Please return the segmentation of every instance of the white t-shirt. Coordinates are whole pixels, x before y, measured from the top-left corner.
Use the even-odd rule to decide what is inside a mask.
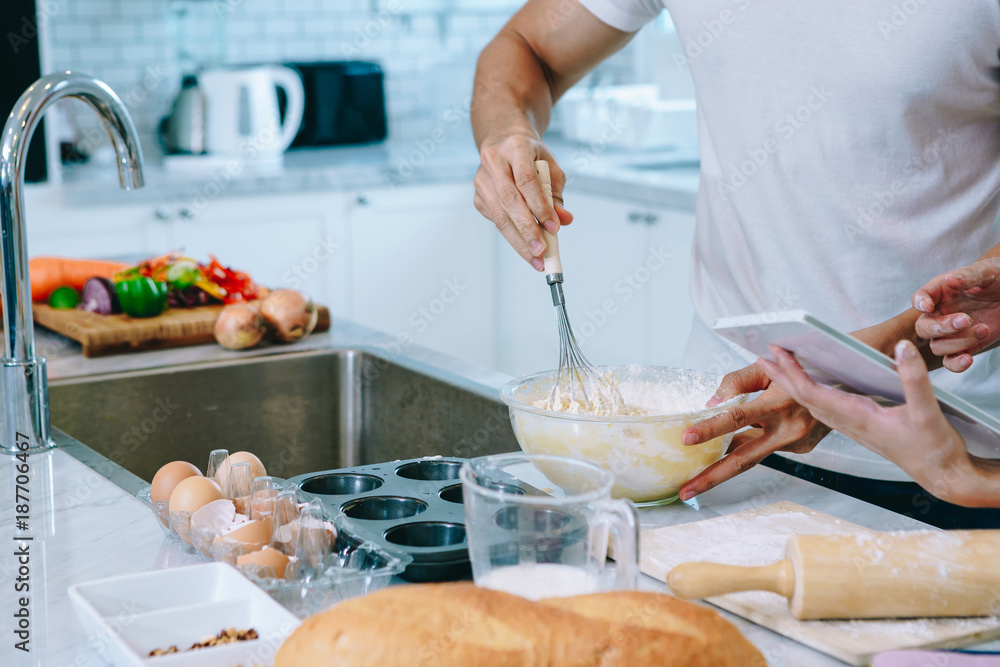
[[[1000,239],[995,224],[1000,186],[1000,5],[997,0],[858,0],[807,3],[800,0],[580,0],[595,16],[617,29],[633,32],[668,9],[686,57],[656,66],[691,68],[698,104],[701,171],[691,275],[693,303],[702,322],[709,325],[720,316],[802,308],[841,330],[852,331],[886,320],[909,307],[911,294],[933,276],[969,264]],[[879,479],[908,479],[901,470],[836,433],[811,453],[794,459],[839,472]],[[937,371],[934,381],[994,413],[1000,413],[1000,360],[995,352],[978,356],[971,370],[959,375]],[[729,347],[702,325],[689,345],[689,363],[725,370],[744,364]]]

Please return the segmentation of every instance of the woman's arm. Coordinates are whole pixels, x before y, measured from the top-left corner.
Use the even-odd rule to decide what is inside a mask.
[[[976,457],[968,454],[966,442],[945,418],[936,399],[925,362],[912,342],[904,340],[897,344],[895,352],[898,371],[902,380],[906,402],[901,406],[883,407],[870,398],[819,385],[807,375],[789,352],[776,347],[771,348],[777,363],[761,359],[757,362],[774,382],[781,386],[800,404],[806,407],[815,418],[896,464],[932,494],[948,502],[971,507],[1000,507],[1000,462]]]

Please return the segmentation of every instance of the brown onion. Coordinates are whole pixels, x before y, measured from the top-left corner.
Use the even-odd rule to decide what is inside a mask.
[[[272,339],[278,342],[288,343],[297,341],[312,332],[316,325],[318,318],[318,311],[308,295],[300,291],[288,289],[280,289],[271,292],[266,298],[259,302],[260,313],[266,322]]]
[[[246,303],[237,303],[226,306],[220,314],[214,326],[214,335],[217,342],[222,346],[228,349],[237,350],[251,348],[259,344],[263,338],[266,330],[265,323],[258,309],[253,305]]]

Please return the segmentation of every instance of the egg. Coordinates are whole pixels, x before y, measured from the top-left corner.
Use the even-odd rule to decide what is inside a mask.
[[[275,576],[280,579],[284,578],[286,568],[290,560],[288,556],[278,550],[268,546],[265,546],[260,550],[239,556],[236,561],[238,566],[250,565],[257,566],[261,568],[269,568],[273,569]]]
[[[266,518],[258,520],[253,520],[240,525],[234,529],[224,533],[215,538],[216,540],[230,545],[239,544],[251,551],[258,551],[270,543],[273,525],[270,518]]]
[[[212,480],[201,476],[192,476],[180,481],[170,494],[168,507],[170,512],[185,512],[194,513],[211,502],[224,499],[224,495],[218,484]]]
[[[179,482],[189,477],[202,475],[201,471],[193,464],[183,461],[175,461],[163,465],[155,474],[151,482],[150,499],[155,502],[168,501],[172,492]]]
[[[215,476],[215,480],[224,491],[228,492],[229,475],[232,465],[240,463],[250,463],[251,479],[258,477],[267,475],[265,468],[259,458],[250,452],[241,451],[229,455],[220,466]]]

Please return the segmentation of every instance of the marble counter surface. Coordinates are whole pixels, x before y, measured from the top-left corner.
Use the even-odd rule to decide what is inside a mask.
[[[140,204],[158,205],[188,199],[208,182],[225,182],[224,197],[327,191],[357,191],[428,184],[463,182],[471,184],[480,161],[470,134],[464,130],[439,142],[431,140],[391,140],[378,145],[296,150],[285,154],[283,164],[261,163],[249,157],[229,161],[192,158],[170,164],[155,155],[147,156],[146,187],[126,194],[117,188],[117,176],[110,155],[98,155],[91,163],[64,168],[63,183],[58,186],[34,185],[28,191],[56,187],[67,205]],[[600,143],[586,144],[570,143],[554,135],[545,139],[568,175],[567,203],[575,191],[606,195],[644,205],[694,210],[699,172],[696,154],[663,151],[640,154],[609,150]]]
[[[166,539],[146,506],[62,449],[31,457],[33,476],[32,540],[30,561],[32,637],[30,655],[13,649],[11,636],[14,600],[10,592],[17,576],[17,565],[8,547],[0,559],[0,589],[4,590],[0,612],[4,642],[0,649],[0,664],[7,666],[84,667],[104,664],[87,641],[67,598],[68,585],[117,575],[201,562],[199,557],[182,552],[175,541]],[[759,467],[701,497],[698,510],[683,504],[639,511],[643,528],[684,523],[727,514],[784,498],[875,529],[919,527],[919,523],[763,467]],[[772,667],[834,666],[842,663],[726,612],[721,612],[763,651]],[[9,459],[0,468],[0,488],[11,490],[13,469]],[[9,512],[0,521],[0,534],[9,546],[14,529]],[[642,589],[665,590],[662,584],[643,576]]]
[[[84,667],[103,664],[86,639],[67,599],[68,585],[115,575],[198,562],[198,558],[179,551],[176,542],[166,539],[148,509],[133,496],[141,481],[62,433],[57,433],[58,449],[29,457],[31,510],[28,531],[18,530],[12,511],[0,514],[0,538],[6,546],[0,552],[0,665],[36,665],[48,667]],[[700,497],[696,507],[679,503],[661,508],[639,510],[643,528],[673,525],[724,515],[784,499],[875,529],[922,528],[924,524],[764,467],[758,467]],[[424,372],[445,374],[468,389],[493,397],[507,376],[413,346],[402,350],[395,338],[340,321],[329,333],[311,337],[292,348],[265,348],[252,354],[277,354],[285,351],[331,347],[366,347]],[[53,382],[70,382],[82,377],[185,364],[214,363],[238,355],[211,345],[84,360],[73,346],[39,332],[39,349],[48,349]],[[828,666],[842,663],[742,619],[722,612],[762,650],[772,667]],[[29,535],[31,654],[14,650],[14,631],[19,564],[13,552],[22,536]],[[0,459],[0,488],[7,497],[5,507],[14,506],[16,459]],[[662,584],[643,576],[642,588],[665,590]],[[989,648],[1000,648],[1000,641]]]

